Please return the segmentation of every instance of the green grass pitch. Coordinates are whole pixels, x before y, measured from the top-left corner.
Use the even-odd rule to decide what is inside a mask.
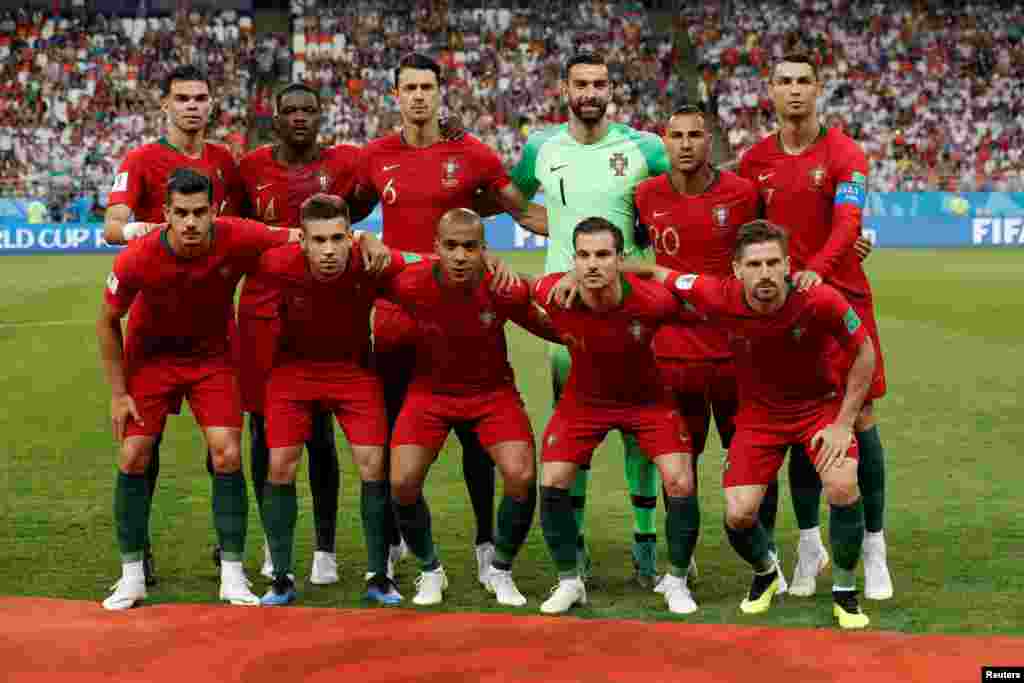
[[[1019,352],[1024,310],[1024,253],[1012,250],[881,250],[869,262],[888,370],[889,396],[878,405],[889,474],[888,540],[896,597],[885,603],[864,602],[875,628],[917,632],[1024,633],[1020,596],[1024,591],[1024,500],[1019,459],[1024,437],[1019,401],[1024,380],[1024,362]],[[100,368],[93,327],[110,256],[26,256],[0,259],[0,570],[13,594],[100,600],[119,573],[111,510],[116,451],[108,426],[109,393]],[[216,599],[217,578],[209,557],[213,538],[204,445],[189,415],[170,420],[151,525],[161,583],[150,594],[150,602],[204,602]],[[576,612],[585,617],[670,619],[661,597],[633,586],[630,580],[631,514],[626,494],[619,436],[613,434],[596,455],[587,514],[587,532],[595,563],[590,605]],[[701,466],[702,534],[697,552],[700,575],[694,594],[702,609],[688,621],[794,626],[831,625],[827,575],[819,583],[819,596],[808,600],[784,596],[766,616],[742,618],[737,606],[749,582],[749,571],[729,547],[722,532],[721,449],[713,438]],[[461,476],[458,447],[450,441],[429,479],[427,489],[439,550],[452,582],[443,609],[465,611],[498,609],[475,580],[472,517]],[[328,588],[299,584],[301,605],[359,607],[365,558],[358,515],[358,480],[345,452],[338,546],[343,582]],[[550,412],[551,388],[543,344],[514,328],[509,334],[517,380],[539,435]],[[534,613],[556,577],[537,524],[516,566],[516,578]],[[312,538],[308,487],[301,481],[298,571],[308,577]],[[787,574],[791,573],[797,537],[786,486],[777,530]],[[247,568],[255,578],[262,553],[258,520],[251,510]],[[537,252],[506,254],[516,269],[539,273],[543,256]],[[410,598],[416,567],[408,560],[400,566],[400,588]]]

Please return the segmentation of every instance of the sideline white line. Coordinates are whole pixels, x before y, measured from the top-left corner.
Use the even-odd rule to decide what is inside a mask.
[[[11,322],[10,323],[0,322],[0,329],[9,328],[36,327],[46,327],[69,326],[95,324],[96,320],[83,320],[66,320],[44,321],[33,321]]]

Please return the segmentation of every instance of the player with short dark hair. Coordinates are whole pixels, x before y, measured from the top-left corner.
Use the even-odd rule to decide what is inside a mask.
[[[273,124],[279,142],[251,151],[240,161],[240,174],[247,201],[244,213],[272,226],[299,226],[302,203],[319,192],[346,197],[353,188],[359,148],[346,144],[324,149],[317,141],[322,118],[319,93],[303,83],[291,83],[276,93]],[[260,271],[245,278],[238,304],[240,382],[244,410],[249,413],[250,455],[253,487],[260,511],[270,458],[266,437],[264,399],[280,328],[278,312],[280,290]],[[340,477],[331,413],[327,410],[316,413],[307,447],[310,456],[308,473],[313,502],[315,546],[309,581],[318,585],[336,583],[338,578],[335,544]],[[275,576],[269,548],[265,546],[262,574],[270,579]]]
[[[122,575],[103,607],[116,610],[129,608],[147,596],[143,564],[151,502],[145,471],[154,446],[165,425],[167,414],[178,412],[185,397],[208,443],[213,469],[213,517],[222,552],[220,597],[233,604],[251,605],[259,602],[249,589],[242,565],[248,513],[246,490],[240,459],[241,408],[231,347],[232,315],[235,289],[242,276],[256,266],[261,252],[289,241],[289,233],[251,221],[216,216],[213,204],[214,191],[210,179],[190,168],[173,170],[166,188],[165,218],[168,226],[134,241],[116,257],[106,288],[105,303],[96,327],[101,355],[112,392],[111,411],[114,434],[122,449],[115,492],[115,517],[122,560]],[[126,335],[122,335],[121,320],[131,308]]]
[[[269,474],[260,497],[263,502],[262,516],[272,557],[273,583],[261,602],[266,605],[282,605],[295,601],[292,552],[297,513],[295,477],[304,442],[308,442],[320,413],[334,414],[345,433],[361,480],[360,507],[371,573],[366,596],[382,604],[396,604],[402,600],[388,575],[388,541],[385,531],[391,512],[387,495],[385,454],[386,424],[381,384],[370,365],[370,311],[381,288],[405,266],[402,253],[389,251],[389,263],[380,273],[376,272],[363,244],[353,238],[347,204],[338,196],[316,193],[300,205],[301,243],[266,252],[261,258],[258,272],[271,297],[281,326],[274,338],[276,348],[265,396],[266,444],[270,451]]]
[[[455,139],[443,139],[440,128],[441,67],[424,55],[404,56],[395,70],[395,96],[400,106],[402,131],[370,141],[362,150],[353,205],[364,212],[380,201],[383,219],[383,242],[389,246],[408,252],[428,253],[433,250],[438,221],[447,210],[475,206],[480,192],[521,222],[542,229],[547,216],[543,208],[528,202],[510,181],[499,156],[471,134]],[[403,402],[415,361],[416,324],[396,305],[381,300],[374,312],[374,359],[384,384],[389,424],[393,428]],[[485,585],[494,550],[493,535],[494,465],[472,431],[459,425],[455,430],[463,447],[463,469],[477,524],[475,544],[479,581]],[[399,543],[397,533],[391,543]]]
[[[756,183],[763,200],[765,217],[790,231],[794,269],[803,272],[796,285],[801,288],[822,280],[840,290],[853,307],[874,342],[877,361],[872,387],[854,427],[860,451],[859,480],[863,491],[867,534],[864,541],[865,598],[888,599],[893,593],[883,529],[885,492],[884,455],[874,412],[874,402],[886,393],[885,373],[870,285],[854,245],[860,236],[868,181],[868,162],[861,148],[838,128],[826,129],[820,122],[816,104],[824,89],[815,64],[806,54],[788,54],[775,64],[768,84],[781,129],[752,147],[741,159],[739,174]],[[819,525],[821,482],[807,466],[808,458],[790,458],[790,478],[794,508],[801,532],[797,562],[789,592],[802,596],[814,594],[816,576],[828,563]],[[832,355],[835,374],[844,377],[854,359],[837,347]],[[769,525],[774,524],[774,504],[765,504],[762,520]]]
[[[668,395],[662,392],[652,342],[659,327],[681,315],[682,307],[661,287],[622,272],[625,240],[619,227],[599,216],[582,220],[573,230],[575,276],[580,284],[580,302],[568,309],[548,303],[550,293],[564,274],[552,273],[538,281],[534,298],[548,309],[552,324],[570,350],[572,361],[568,379],[542,439],[541,519],[544,536],[559,573],[559,584],[540,608],[543,613],[561,613],[588,600],[577,556],[578,528],[570,489],[581,466],[589,464],[594,450],[612,429],[633,435],[660,472],[666,495],[666,538],[669,548],[670,574],[678,579],[664,594],[670,610],[675,613],[691,613],[698,609],[684,582],[699,530],[687,517],[695,492],[689,442],[684,423]]]
[[[434,248],[439,260],[413,266],[394,279],[384,297],[400,305],[417,324],[416,362],[411,382],[391,438],[391,485],[402,534],[421,567],[414,604],[429,605],[441,603],[448,579],[433,546],[430,513],[422,492],[428,472],[450,431],[457,426],[471,431],[501,471],[505,491],[498,512],[494,554],[486,568],[485,585],[502,605],[521,606],[527,602],[512,580],[512,564],[529,532],[536,503],[535,461],[532,426],[515,385],[504,330],[505,321],[526,319],[531,305],[529,285],[521,281],[500,289],[486,267],[486,244],[482,219],[470,209],[454,209],[444,213],[438,225]]]
[[[858,607],[855,574],[864,534],[864,511],[857,480],[857,448],[852,428],[871,386],[875,363],[875,346],[853,307],[833,287],[813,282],[800,289],[801,272],[789,280],[790,262],[786,230],[761,218],[744,225],[737,236],[732,278],[682,273],[656,266],[652,268],[665,287],[711,320],[722,324],[732,336],[740,406],[723,478],[726,501],[726,531],[731,545],[755,570],[751,587],[740,608],[746,614],[766,612],[781,586],[781,569],[771,550],[769,537],[757,516],[767,485],[774,480],[790,446],[801,445],[790,457],[809,457],[821,479],[831,507],[830,537],[835,560],[832,610],[842,628],[863,628],[870,622]],[[837,377],[829,360],[837,343],[855,359],[845,377]]]
[[[530,135],[521,158],[511,174],[514,181],[528,198],[542,188],[548,214],[547,237],[545,273],[572,271],[574,248],[571,235],[578,224],[590,216],[600,216],[614,223],[623,233],[625,255],[639,254],[644,246],[635,240],[635,187],[643,180],[667,172],[669,165],[661,138],[609,120],[607,113],[613,86],[605,60],[600,54],[578,53],[567,60],[560,91],[569,104],[569,123],[546,128]],[[657,579],[655,515],[659,485],[657,468],[639,451],[634,439],[624,437],[625,470],[633,511],[633,562],[637,581],[643,586],[652,587]],[[585,575],[590,573],[590,561],[584,538],[584,518],[589,464],[582,465],[572,491],[580,536],[578,540],[581,569]],[[555,403],[564,390],[570,368],[570,353],[561,345],[549,349]]]
[[[226,147],[205,141],[212,104],[210,80],[203,71],[192,65],[181,65],[174,68],[161,83],[161,108],[166,117],[167,134],[156,142],[142,145],[128,152],[118,169],[109,196],[104,223],[104,239],[110,244],[123,244],[142,237],[165,221],[165,197],[169,176],[177,168],[190,167],[206,175],[211,181],[213,192],[213,206],[217,215],[236,215],[241,197],[237,166],[231,153]],[[147,471],[148,490],[151,504],[159,476],[161,434],[153,447]],[[156,580],[151,544],[147,538],[145,561],[147,583],[155,586]],[[207,469],[213,475],[212,464],[208,456]]]

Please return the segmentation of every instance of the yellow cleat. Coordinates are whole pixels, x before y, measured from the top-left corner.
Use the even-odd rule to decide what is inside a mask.
[[[833,606],[833,614],[838,620],[839,626],[843,629],[862,629],[866,627],[870,624],[870,619],[860,610],[855,593],[851,592],[844,596],[835,598]]]
[[[758,595],[759,585],[758,577],[756,576],[747,597],[741,603],[740,608],[743,613],[748,614],[759,614],[765,612],[771,607],[772,599],[779,590],[781,583],[780,578],[780,574],[776,572],[771,582]],[[758,597],[750,597],[755,595]]]

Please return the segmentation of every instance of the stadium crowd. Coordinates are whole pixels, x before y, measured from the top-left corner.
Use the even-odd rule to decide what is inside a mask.
[[[398,117],[389,68],[400,55],[414,50],[437,54],[450,72],[446,105],[511,165],[517,160],[530,129],[565,118],[557,89],[561,61],[571,49],[601,49],[606,53],[617,88],[610,116],[640,129],[655,129],[678,98],[671,33],[657,32],[640,4],[593,0],[515,9],[449,4],[443,0],[345,4],[293,0],[292,35],[256,35],[250,17],[231,11],[179,11],[175,16],[110,18],[99,14],[69,16],[23,10],[0,14],[0,194],[47,201],[54,221],[82,218],[67,208],[74,196],[104,196],[115,166],[130,145],[160,136],[157,82],[174,63],[193,62],[210,71],[216,100],[211,138],[224,140],[237,152],[265,138],[270,123],[270,89],[293,77],[314,85],[325,102],[324,143],[363,143],[395,127]],[[798,3],[737,1],[687,4],[683,15],[701,63],[701,96],[718,114],[735,157],[775,126],[762,80],[771,61],[792,48],[808,49],[819,59],[826,84],[822,112],[829,124],[842,126],[862,144],[871,159],[874,191],[959,190],[1023,190],[1024,108],[1024,10],[1020,4],[973,2],[953,8],[924,1],[893,7],[868,0],[802,0]]]

